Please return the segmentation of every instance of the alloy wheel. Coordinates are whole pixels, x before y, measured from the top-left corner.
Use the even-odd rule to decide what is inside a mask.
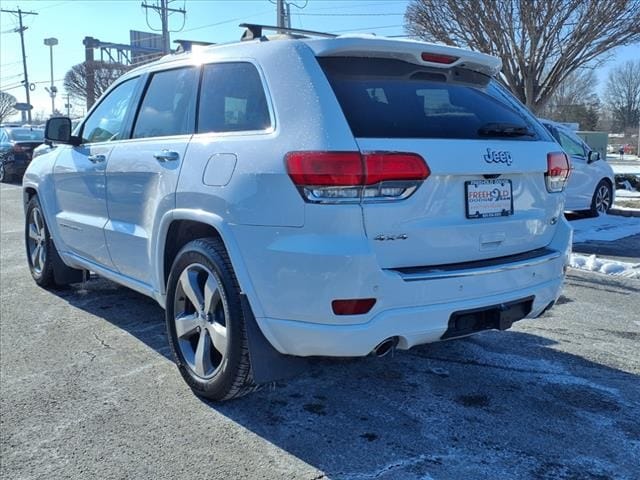
[[[5,178],[5,169],[4,164],[1,160],[0,163],[0,182],[3,182]]]
[[[44,221],[42,214],[39,208],[33,208],[30,213],[28,227],[28,252],[30,257],[32,268],[37,275],[41,275],[43,271],[47,257],[47,250],[46,233]]]
[[[611,196],[609,187],[605,184],[601,184],[598,188],[596,192],[595,204],[595,208],[599,215],[603,215],[607,213],[610,207],[611,203]]]
[[[199,377],[206,379],[213,377],[225,360],[228,348],[227,311],[223,298],[222,285],[218,277],[211,272],[208,268],[200,264],[191,264],[182,271],[177,284],[174,300],[174,322],[177,339],[181,354],[189,368]]]

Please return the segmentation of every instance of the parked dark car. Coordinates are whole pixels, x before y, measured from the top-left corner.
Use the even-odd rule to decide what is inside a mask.
[[[21,179],[32,158],[34,148],[38,146],[44,142],[44,130],[31,127],[4,127],[0,129],[0,182],[7,182],[12,180],[17,177]]]

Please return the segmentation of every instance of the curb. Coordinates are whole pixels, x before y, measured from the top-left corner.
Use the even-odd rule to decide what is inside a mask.
[[[611,208],[608,213],[610,215],[614,215],[626,217],[636,217],[640,218],[640,209],[628,210],[619,209],[615,208]]]

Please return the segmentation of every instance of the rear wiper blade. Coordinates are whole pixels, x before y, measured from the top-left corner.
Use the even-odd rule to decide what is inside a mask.
[[[514,137],[525,136],[535,136],[535,133],[530,130],[526,126],[506,123],[487,123],[478,129],[478,134],[482,136]]]

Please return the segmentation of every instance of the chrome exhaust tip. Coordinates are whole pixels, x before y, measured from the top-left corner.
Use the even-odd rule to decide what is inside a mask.
[[[397,344],[397,337],[390,337],[384,340],[373,349],[372,354],[377,357],[383,357],[392,352]]]

